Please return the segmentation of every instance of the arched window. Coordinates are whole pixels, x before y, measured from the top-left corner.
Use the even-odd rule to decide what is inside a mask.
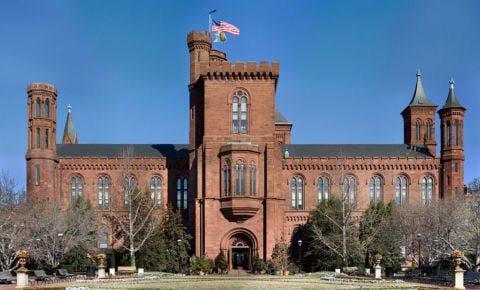
[[[373,176],[370,180],[370,203],[376,203],[381,201],[382,199],[382,182],[381,177],[377,176]]]
[[[405,176],[401,176],[396,178],[396,205],[399,207],[405,208],[407,204],[408,186],[407,182],[407,178]]]
[[[108,210],[109,208],[109,199],[110,181],[109,177],[103,176],[98,178],[98,184],[97,182],[98,190],[98,209],[103,210]]]
[[[424,206],[429,205],[433,198],[433,178],[429,176],[422,178],[422,205]]]
[[[83,178],[79,176],[75,176],[71,178],[71,204],[75,204],[77,200],[83,196]]]
[[[123,187],[124,193],[124,208],[126,209],[131,205],[131,201],[133,200],[136,188],[136,186],[137,182],[135,177],[131,176],[127,176],[124,180],[124,189]]]
[[[323,201],[324,200],[328,200],[329,194],[329,181],[328,177],[324,176],[323,177],[319,177],[317,183],[318,201],[319,203]]]
[[[35,178],[35,185],[40,185],[40,165],[36,164],[35,167],[35,172],[34,170]]]
[[[226,196],[230,196],[231,194],[231,163],[228,159],[223,167],[223,195]]]
[[[431,132],[431,125],[430,121],[427,121],[426,126],[426,136],[427,140],[431,140],[432,139]]]
[[[41,105],[40,98],[37,98],[36,103],[36,117],[41,117]]]
[[[151,197],[152,201],[156,204],[157,208],[161,208],[162,206],[162,192],[163,186],[161,177],[155,176],[151,178],[150,185],[150,189]]]
[[[48,118],[49,118],[50,104],[49,100],[47,99],[45,103],[45,117]]]
[[[297,210],[302,210],[303,208],[303,180],[301,177],[297,176],[291,179],[291,208]]]
[[[453,142],[454,144],[452,145],[457,146],[458,144],[458,121],[456,120],[454,121],[453,130]]]
[[[351,176],[346,176],[343,181],[343,200],[348,203],[351,209],[355,209],[356,207],[356,182],[355,177]]]
[[[251,196],[255,196],[256,194],[256,166],[254,162],[253,161],[250,165],[249,171],[250,183],[250,194]]]
[[[449,146],[451,145],[451,138],[450,133],[451,135],[451,125],[450,121],[447,121],[446,128],[446,145]]]
[[[248,103],[247,94],[243,90],[239,90],[234,93],[232,100],[232,131],[234,135],[239,133],[246,134],[248,131]],[[238,123],[240,118],[240,124]],[[239,102],[240,99],[240,104]]]
[[[421,126],[420,121],[416,121],[415,130],[415,137],[417,141],[421,139]]]
[[[185,177],[181,177],[177,179],[177,209],[187,210],[188,201],[187,199],[188,197],[188,182],[186,178]]]
[[[245,195],[245,165],[240,161],[238,161],[235,165],[235,195],[241,195],[241,196]]]

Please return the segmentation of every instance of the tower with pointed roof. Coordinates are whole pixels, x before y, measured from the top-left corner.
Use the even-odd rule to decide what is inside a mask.
[[[56,153],[56,119],[57,97],[57,89],[52,85],[44,83],[32,83],[27,87],[28,101],[28,143],[27,152],[25,157],[27,162],[27,198],[30,200],[48,200],[53,198],[52,193],[55,192],[55,173],[57,169],[58,160]]]
[[[72,108],[70,104],[67,108],[68,110],[67,117],[66,121],[62,140],[62,144],[78,144],[78,139],[76,131],[74,126],[73,119],[71,111]]]
[[[417,81],[413,96],[409,104],[401,113],[404,120],[404,144],[424,144],[432,156],[436,156],[435,125],[435,112],[437,107],[426,95],[423,88],[420,71],[417,71]]]
[[[464,131],[464,112],[467,110],[459,102],[456,96],[454,88],[454,82],[451,78],[449,91],[447,99],[443,107],[438,112],[441,124],[441,154],[442,170],[441,175],[442,189],[443,187],[442,197],[451,197],[463,192],[464,180],[464,147],[463,143]]]

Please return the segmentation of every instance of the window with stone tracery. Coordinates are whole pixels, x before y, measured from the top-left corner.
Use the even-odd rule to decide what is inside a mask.
[[[433,199],[433,189],[434,191],[433,183],[433,179],[431,176],[427,176],[423,178],[422,179],[422,205],[425,206],[430,204]]]
[[[303,178],[299,176],[296,176],[291,179],[291,209],[300,210],[304,209],[303,200],[304,189],[303,186],[304,186],[303,182]]]
[[[374,176],[370,178],[370,203],[377,203],[381,201],[382,199],[382,180],[380,176]]]
[[[161,208],[162,206],[162,193],[163,185],[162,180],[159,176],[155,176],[151,178],[150,184],[150,188],[151,198],[152,200],[155,204],[157,208]]]
[[[177,179],[177,209],[185,210],[187,209],[188,201],[188,183],[187,178],[183,177],[181,177]]]
[[[407,205],[408,188],[407,179],[405,176],[401,176],[396,178],[396,197],[395,202],[396,200],[396,205],[399,207],[405,208]]]
[[[351,210],[356,208],[356,180],[354,176],[346,176],[343,180],[343,201],[350,205]]]
[[[246,134],[248,131],[248,101],[246,92],[242,90],[237,90],[234,94],[232,98],[232,133],[235,134],[241,133],[242,134]]]
[[[110,182],[110,178],[106,176],[102,176],[98,178],[97,183],[97,189],[98,199],[97,206],[99,210],[108,210],[110,202],[109,203]]]
[[[72,205],[76,203],[77,199],[83,197],[83,178],[80,176],[75,176],[71,178],[71,203]]]
[[[318,202],[320,203],[324,200],[328,200],[329,194],[329,189],[330,185],[329,178],[326,176],[322,176],[318,178],[317,185]]]

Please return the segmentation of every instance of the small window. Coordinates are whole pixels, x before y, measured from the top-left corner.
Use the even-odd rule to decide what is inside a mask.
[[[40,128],[37,128],[36,139],[36,148],[41,148],[41,132]]]
[[[432,138],[431,129],[431,125],[430,121],[427,121],[426,126],[426,134],[427,140],[431,140]]]
[[[249,171],[250,183],[250,194],[251,196],[255,196],[256,194],[256,167],[255,163],[252,162],[250,165]]]
[[[34,171],[35,177],[35,185],[39,186],[40,184],[40,165],[35,165],[35,173]]]
[[[49,147],[49,131],[47,128],[45,131],[45,148],[48,149]]]
[[[450,137],[451,131],[451,125],[450,121],[447,121],[446,132],[446,145],[449,146],[451,145],[451,135]]]
[[[183,177],[181,177],[177,179],[177,209],[185,210],[187,209],[188,201],[188,183],[187,178]]]
[[[235,195],[239,196],[244,196],[245,194],[245,166],[242,162],[238,161],[235,165]]]
[[[228,160],[225,163],[224,167],[223,165],[223,195],[226,196],[230,196],[231,194],[231,164],[230,160]]]
[[[415,137],[418,142],[421,138],[421,125],[419,121],[416,121],[415,130]]]
[[[454,146],[458,146],[458,121],[455,121],[453,127],[453,140]]]

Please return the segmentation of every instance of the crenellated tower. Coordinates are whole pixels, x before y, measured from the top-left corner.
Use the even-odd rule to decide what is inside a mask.
[[[26,155],[27,167],[27,199],[32,200],[50,200],[54,198],[54,190],[56,183],[56,171],[58,162],[56,152],[56,120],[57,98],[57,89],[52,85],[44,83],[32,83],[27,88],[28,102],[28,146]]]
[[[421,75],[420,71],[417,71],[417,80],[415,90],[412,98],[408,106],[401,113],[404,120],[404,144],[425,144],[432,156],[436,156],[435,124],[435,113],[437,106],[429,100],[424,91],[421,79]]]
[[[465,158],[464,153],[464,112],[467,110],[459,102],[455,94],[453,78],[450,83],[449,93],[445,104],[438,112],[441,124],[441,148],[442,176],[442,197],[452,197],[463,192],[464,180],[464,162]]]

